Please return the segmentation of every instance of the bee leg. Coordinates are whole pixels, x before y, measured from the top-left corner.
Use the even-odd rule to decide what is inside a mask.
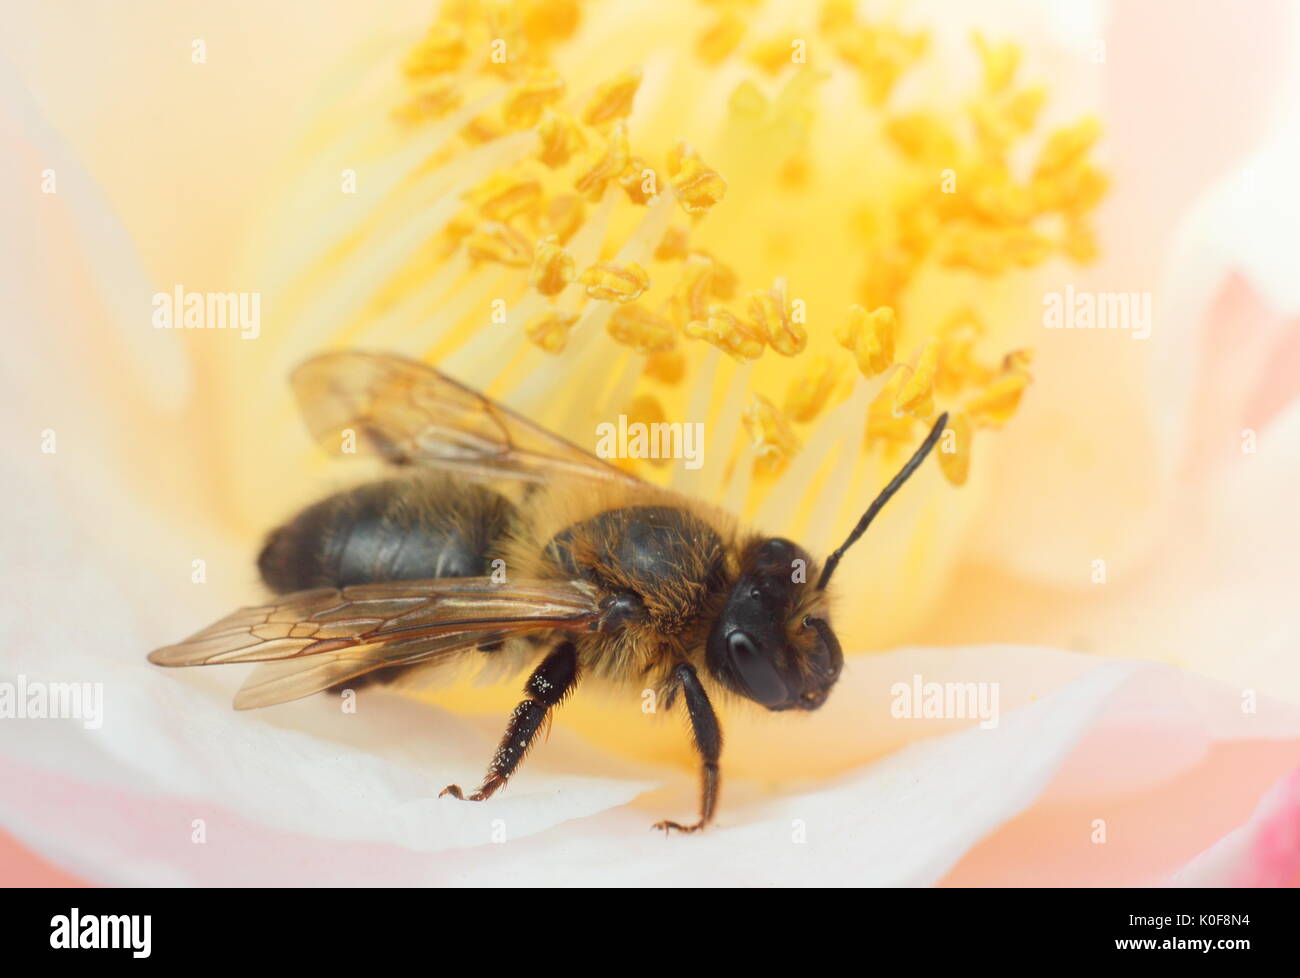
[[[715,713],[694,668],[683,662],[674,669],[673,676],[684,696],[696,746],[702,760],[701,777],[702,788],[700,818],[698,822],[687,826],[667,820],[656,823],[653,827],[669,834],[673,831],[692,832],[701,830],[711,821],[715,811],[720,786],[719,760],[722,747],[722,733]]]
[[[448,785],[438,796],[448,795],[465,800],[484,801],[503,786],[527,753],[535,736],[547,718],[551,708],[559,704],[575,685],[578,675],[577,650],[572,642],[565,641],[554,649],[531,675],[524,688],[528,698],[522,701],[512,713],[504,736],[492,759],[482,785],[471,795],[465,796],[457,784]]]

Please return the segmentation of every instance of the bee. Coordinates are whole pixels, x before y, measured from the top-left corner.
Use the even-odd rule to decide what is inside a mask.
[[[504,661],[508,668],[533,667],[481,785],[468,795],[452,783],[441,794],[483,802],[505,786],[555,709],[581,682],[654,691],[668,710],[683,702],[701,765],[699,820],[689,824],[661,820],[655,828],[693,833],[711,823],[718,804],[723,736],[712,702],[720,695],[735,695],[773,711],[818,709],[840,676],[844,656],[828,613],[828,586],[843,555],[932,450],[947,424],[942,414],[916,452],[873,501],[842,545],[820,567],[798,543],[745,530],[729,513],[646,483],[425,365],[394,356],[348,352],[320,355],[295,369],[291,382],[312,435],[329,453],[377,456],[392,466],[392,477],[329,496],[270,533],[257,561],[262,579],[275,596],[269,603],[241,609],[182,642],[153,651],[148,660],[163,667],[262,662],[235,696],[236,709],[262,707],[377,678],[391,683],[465,657]]]

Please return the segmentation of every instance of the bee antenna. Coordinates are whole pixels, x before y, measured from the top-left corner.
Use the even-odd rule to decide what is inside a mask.
[[[817,590],[824,590],[843,555],[863,534],[877,514],[922,463],[935,445],[946,427],[949,415],[945,412],[939,416],[923,443],[890,482],[878,495],[867,509],[845,541],[828,558],[816,587]]]

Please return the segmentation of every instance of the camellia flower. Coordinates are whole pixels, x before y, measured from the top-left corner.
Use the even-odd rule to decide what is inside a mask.
[[[1275,670],[1249,713],[1237,691],[1161,666],[987,643],[1007,639],[1143,658],[1143,641],[1166,646],[1186,581],[1159,590],[1159,620],[1141,607],[1150,540],[1117,540],[1066,505],[1082,496],[1108,513],[1129,502],[1147,530],[1156,499],[1179,498],[1168,479],[1139,501],[1078,476],[1096,440],[1146,447],[1100,400],[1134,398],[1132,338],[1043,331],[1043,295],[1068,283],[1107,282],[1130,245],[1103,220],[1108,192],[1119,194],[1144,134],[1122,129],[1126,155],[1103,165],[1110,104],[1132,94],[1088,91],[1125,33],[1058,24],[913,9],[872,17],[851,4],[444,3],[434,21],[384,44],[359,44],[331,75],[298,144],[254,206],[245,195],[240,256],[158,265],[187,287],[258,293],[264,314],[257,338],[149,330],[149,287],[70,155],[62,154],[59,207],[20,202],[50,243],[11,265],[27,316],[52,328],[23,338],[33,360],[53,365],[66,347],[98,352],[52,383],[21,382],[28,410],[5,423],[19,441],[49,429],[60,445],[46,469],[11,458],[17,556],[43,583],[77,570],[61,590],[17,580],[21,609],[7,625],[5,674],[105,682],[104,726],[42,733],[37,750],[5,728],[6,829],[87,880],[127,882],[691,882],[704,866],[712,883],[1288,882],[1300,852],[1272,829],[1297,809],[1290,771],[1300,760],[1300,689]],[[620,459],[641,477],[723,505],[757,528],[829,553],[942,411],[951,417],[941,448],[842,564],[834,623],[851,651],[883,651],[922,638],[965,646],[852,656],[828,706],[809,718],[728,710],[723,815],[716,830],[669,852],[645,830],[651,818],[690,808],[693,756],[680,725],[580,693],[562,707],[553,739],[489,806],[437,801],[435,788],[479,773],[518,688],[462,683],[409,700],[367,691],[354,715],[326,696],[250,716],[226,707],[237,677],[156,675],[142,655],[258,595],[251,555],[262,532],[327,488],[360,479],[365,467],[319,459],[294,416],[285,376],[307,354],[342,348],[390,350],[423,359],[582,445],[594,445],[596,424],[618,419],[704,423],[705,464]],[[915,682],[995,689],[1001,717],[936,719],[896,706]],[[61,152],[14,95],[9,114],[33,173]],[[1245,685],[1219,642],[1182,653],[1185,665]],[[69,264],[93,286],[54,299],[24,284]],[[1212,791],[1233,801],[1187,814],[1185,800]],[[1279,418],[1296,393],[1285,389],[1253,418]],[[59,595],[81,582],[75,614],[58,618]],[[1060,424],[1061,413],[1096,411],[1097,426]],[[1074,581],[1124,593],[1080,599]],[[1191,424],[1167,403],[1166,427]],[[1058,506],[1034,506],[1048,484]],[[1202,390],[1202,410],[1225,394]]]

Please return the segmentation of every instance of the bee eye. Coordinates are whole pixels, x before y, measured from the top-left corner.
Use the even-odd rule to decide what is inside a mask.
[[[788,690],[770,658],[761,651],[758,644],[749,633],[739,629],[728,633],[726,641],[731,662],[747,690],[749,696],[759,703],[771,706],[785,702],[789,696]]]

